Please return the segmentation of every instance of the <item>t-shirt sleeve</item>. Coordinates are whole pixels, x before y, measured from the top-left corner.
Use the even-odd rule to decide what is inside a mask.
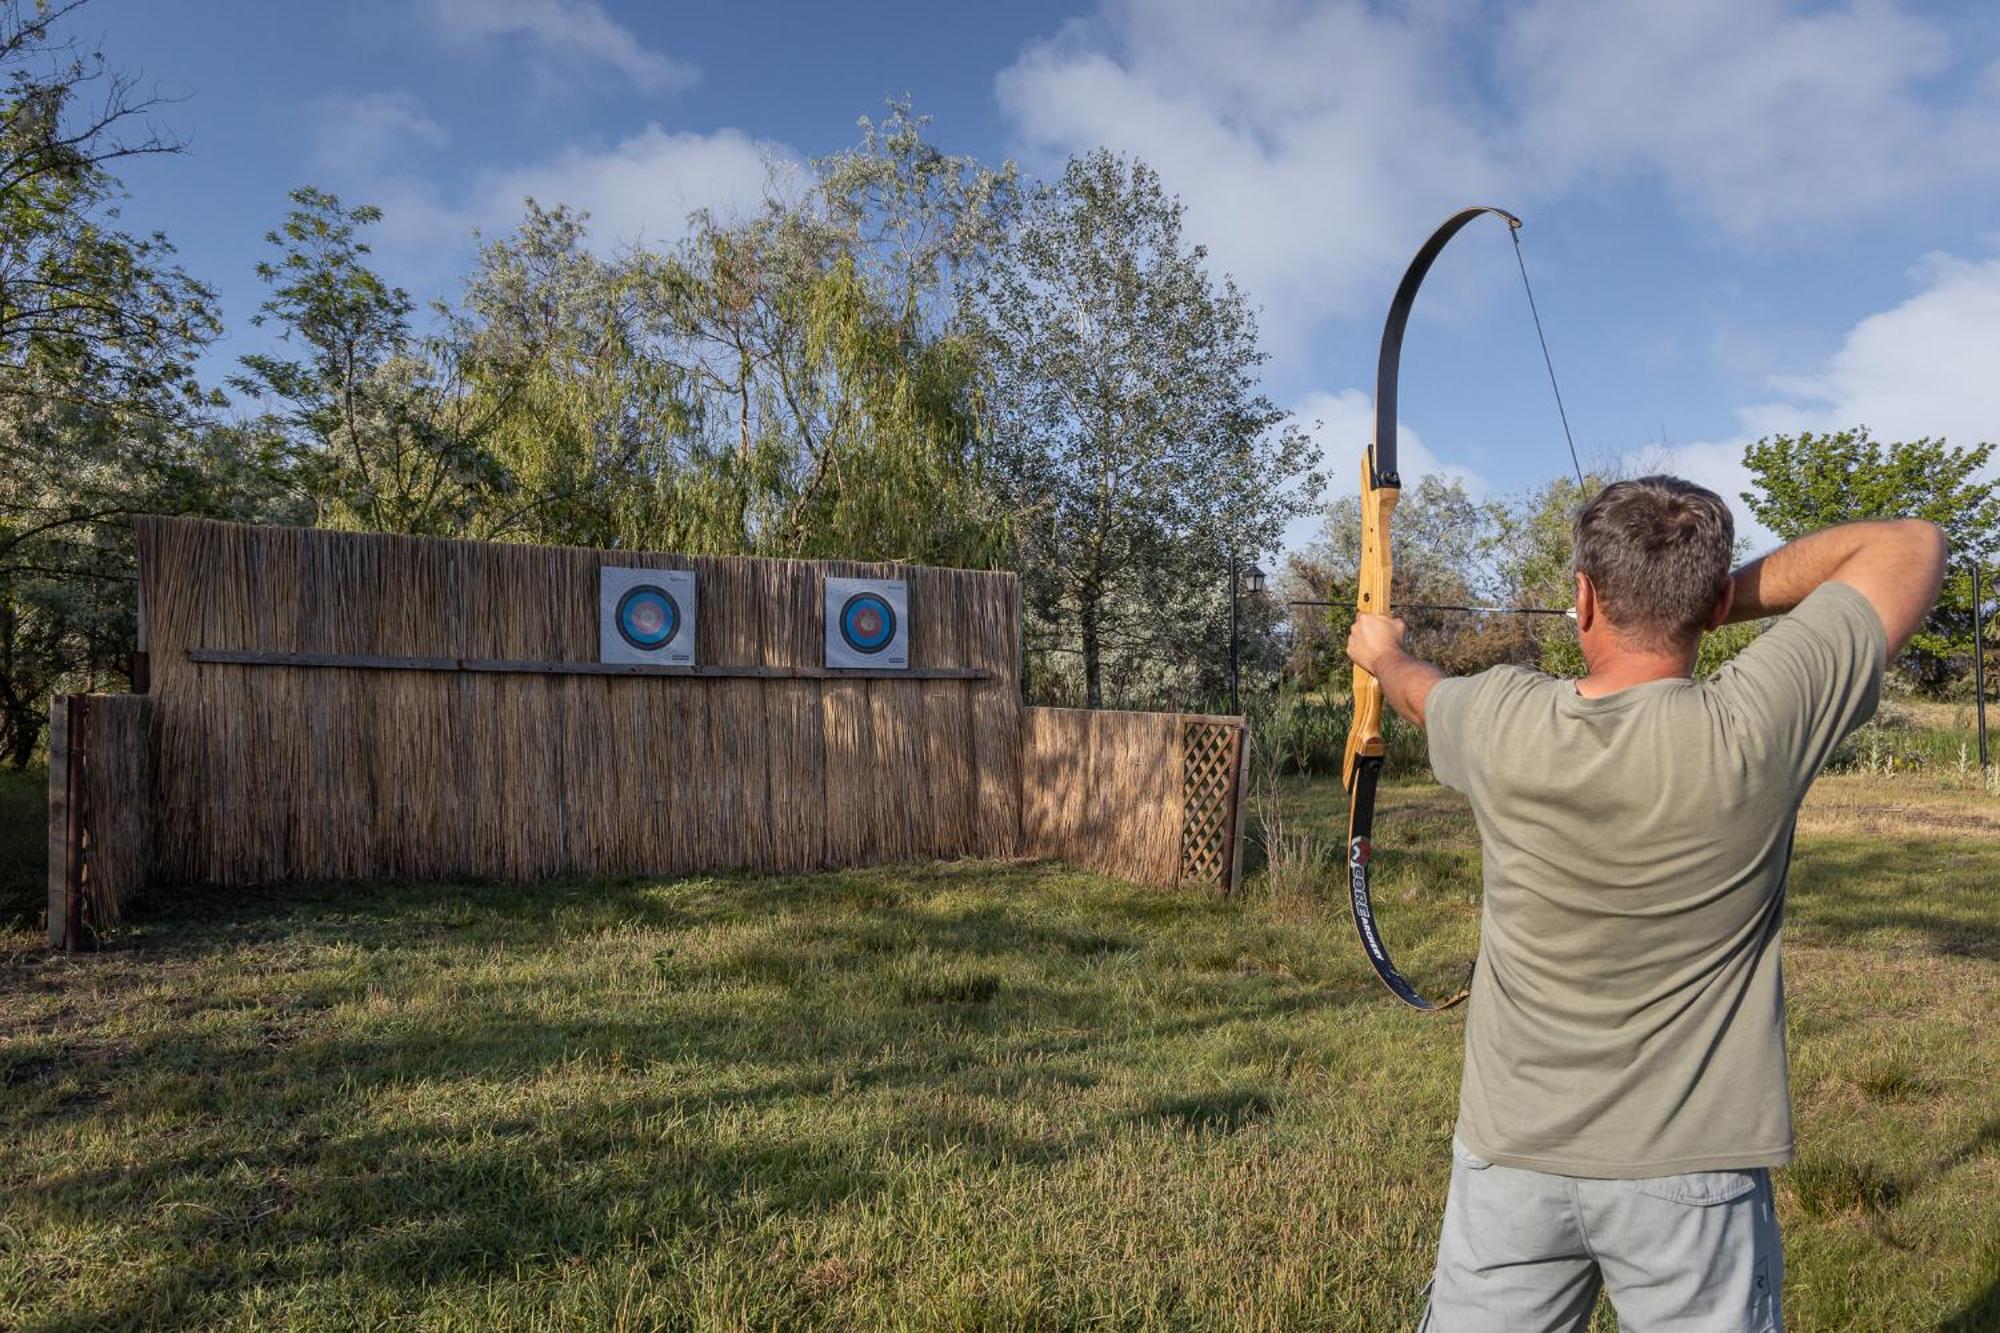
[[[1858,590],[1834,580],[1822,585],[1721,669],[1716,682],[1745,726],[1787,760],[1800,785],[1810,782],[1843,739],[1873,716],[1878,706],[1887,653],[1886,633],[1874,608]]]
[[[1481,677],[1449,677],[1434,685],[1425,702],[1425,729],[1431,768],[1439,783],[1463,792],[1469,779],[1470,750],[1475,731],[1468,723]]]

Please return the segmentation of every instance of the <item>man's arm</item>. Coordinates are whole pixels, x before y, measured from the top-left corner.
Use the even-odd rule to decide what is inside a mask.
[[[1356,616],[1347,645],[1351,661],[1379,679],[1387,702],[1401,717],[1418,726],[1424,726],[1426,701],[1433,687],[1446,676],[1438,668],[1405,652],[1402,646],[1407,626],[1399,619],[1362,612]]]
[[[1947,548],[1941,529],[1925,520],[1856,521],[1811,533],[1743,566],[1733,574],[1734,599],[1726,620],[1734,623],[1787,613],[1825,582],[1838,580],[1856,589],[1872,605],[1887,635],[1889,656],[1893,657],[1919,628],[1935,602],[1943,577]]]

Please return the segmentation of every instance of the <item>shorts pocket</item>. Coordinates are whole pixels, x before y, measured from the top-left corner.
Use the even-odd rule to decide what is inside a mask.
[[[1454,1135],[1452,1142],[1453,1157],[1460,1163],[1473,1170],[1483,1170],[1492,1166],[1491,1162],[1474,1154]]]
[[[1630,1182],[1638,1192],[1685,1205],[1706,1206],[1728,1203],[1748,1195],[1758,1187],[1758,1175],[1750,1171],[1724,1170],[1688,1173],[1635,1180]]]

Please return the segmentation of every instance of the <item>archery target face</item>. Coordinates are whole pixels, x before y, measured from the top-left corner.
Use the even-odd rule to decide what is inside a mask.
[[[683,666],[694,665],[696,594],[693,571],[602,567],[600,571],[600,660],[607,663]]]
[[[826,612],[825,664],[831,668],[908,669],[906,582],[899,580],[829,578],[826,582],[825,604]]]

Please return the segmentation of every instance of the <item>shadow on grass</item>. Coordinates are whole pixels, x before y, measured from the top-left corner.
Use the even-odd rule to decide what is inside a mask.
[[[1238,1087],[1204,1094],[1155,1098],[1135,1120],[1162,1122],[1200,1133],[1233,1134],[1256,1122],[1268,1119],[1276,1109],[1275,1099],[1263,1089]]]
[[[2000,869],[2000,855],[1989,844],[1970,847],[1935,840],[1885,847],[1879,842],[1821,838],[1803,844],[1795,855],[1787,901],[1789,935],[1797,943],[1839,945],[1880,942],[1886,934],[1906,933],[1920,937],[1924,951],[1937,955],[2000,960],[2000,921],[1995,918],[1995,878]]]
[[[1201,971],[1144,943],[1163,920],[1228,922],[1236,907],[1094,883],[1089,919],[1071,924],[1062,870],[968,865],[825,875],[480,887],[291,888],[257,893],[189,893],[66,976],[91,977],[100,1003],[146,1003],[155,1020],[106,1047],[80,1021],[6,1071],[17,1099],[0,1124],[132,1145],[88,1165],[42,1164],[14,1190],[24,1213],[58,1234],[85,1234],[112,1220],[156,1261],[45,1328],[202,1326],[254,1291],[305,1301],[316,1283],[359,1279],[393,1302],[418,1288],[633,1252],[670,1267],[772,1223],[874,1202],[907,1187],[910,1170],[1051,1170],[1135,1125],[1236,1134],[1275,1113],[1272,1095],[1246,1086],[1191,1097],[1139,1090],[1171,1079],[1173,1043],[1374,998],[1261,973]],[[615,940],[633,957],[630,989],[563,959]],[[1176,994],[1167,1008],[1121,998],[1138,969]],[[1136,1115],[1127,1092],[1089,1101],[1108,1076],[1139,1084]],[[745,936],[684,951],[681,943],[717,927]],[[218,963],[231,984],[217,992],[198,982]],[[1062,1113],[1017,1115],[1037,1098],[1061,1104]]]
[[[1992,1281],[1967,1305],[1939,1325],[1937,1333],[1989,1333],[2000,1328],[2000,1277]]]

